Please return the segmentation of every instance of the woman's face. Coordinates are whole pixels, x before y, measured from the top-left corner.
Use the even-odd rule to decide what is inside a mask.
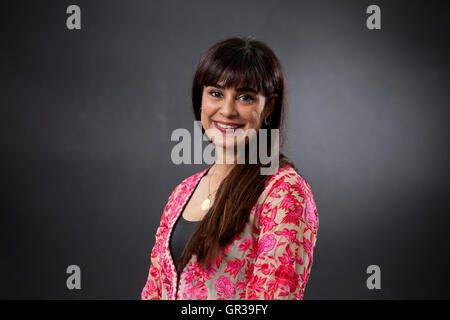
[[[202,100],[201,121],[204,129],[209,137],[217,147],[232,147],[237,143],[241,143],[245,134],[248,130],[253,129],[257,132],[261,126],[263,120],[262,115],[266,100],[264,96],[250,88],[231,88],[227,89],[219,84],[209,86],[203,88]],[[216,129],[209,131],[207,129]],[[225,127],[228,123],[229,127]]]

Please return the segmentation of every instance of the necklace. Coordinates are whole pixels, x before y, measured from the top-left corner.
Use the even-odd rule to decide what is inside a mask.
[[[210,189],[210,184],[212,177],[213,174],[212,173],[210,179],[209,177],[208,188],[208,195],[206,199],[204,199],[201,205],[201,210],[206,211],[204,210],[208,210],[211,206],[211,202],[210,197],[211,194]],[[215,193],[217,191],[216,189]]]

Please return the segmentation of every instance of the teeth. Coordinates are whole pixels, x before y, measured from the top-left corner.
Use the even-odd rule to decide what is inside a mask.
[[[235,129],[241,126],[238,125],[236,126],[237,125],[232,126],[234,125],[226,125],[216,122],[218,126],[224,129]]]

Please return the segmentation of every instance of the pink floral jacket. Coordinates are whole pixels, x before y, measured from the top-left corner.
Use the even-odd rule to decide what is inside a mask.
[[[141,299],[190,300],[200,299],[221,300],[236,300],[240,299],[251,300],[302,299],[313,261],[313,250],[317,241],[318,215],[310,186],[290,165],[282,168],[267,181],[263,192],[250,212],[249,220],[241,233],[236,235],[232,243],[222,249],[221,253],[214,262],[203,268],[196,262],[196,255],[192,256],[178,278],[174,263],[169,248],[169,241],[174,225],[199,181],[208,169],[197,173],[182,181],[173,191],[163,212],[160,225],[156,233],[156,242],[152,250],[148,278],[141,294]]]

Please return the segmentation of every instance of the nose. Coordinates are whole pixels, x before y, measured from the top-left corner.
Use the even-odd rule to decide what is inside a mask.
[[[225,117],[230,118],[237,115],[237,111],[235,107],[235,101],[232,96],[230,96],[225,100],[223,105],[221,106],[220,111],[221,115]]]

